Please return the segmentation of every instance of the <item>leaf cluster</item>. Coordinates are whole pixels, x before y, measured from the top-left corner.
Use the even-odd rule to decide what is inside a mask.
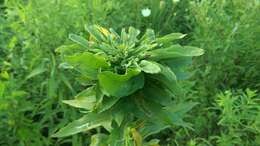
[[[110,134],[106,141],[110,144],[112,142],[116,144],[120,139],[126,140],[128,138],[119,133],[126,132],[133,135],[131,136],[138,143],[138,137],[145,138],[166,128],[174,126],[179,126],[190,127],[189,124],[183,121],[184,116],[196,103],[189,103],[177,102],[176,99],[182,96],[177,80],[182,76],[181,72],[187,65],[192,56],[199,56],[203,54],[203,50],[195,47],[187,46],[182,46],[178,44],[172,44],[172,41],[183,38],[186,35],[179,33],[172,33],[162,37],[156,38],[155,33],[149,28],[143,36],[139,37],[140,31],[130,26],[127,31],[123,28],[120,34],[116,33],[113,29],[108,30],[97,25],[92,26],[87,26],[86,29],[90,35],[89,40],[85,39],[84,37],[73,34],[69,35],[70,39],[81,46],[60,46],[56,51],[60,53],[66,65],[65,69],[70,69],[79,73],[77,77],[85,80],[86,89],[81,92],[73,100],[65,100],[64,103],[88,111],[82,118],[71,123],[57,132],[54,136],[59,137],[66,136],[80,132],[90,130],[101,126],[107,130]]]

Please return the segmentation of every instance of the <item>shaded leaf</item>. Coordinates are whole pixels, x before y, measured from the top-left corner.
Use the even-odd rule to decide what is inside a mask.
[[[145,98],[146,98],[160,104],[164,106],[171,104],[174,101],[172,100],[173,96],[171,92],[170,92],[162,86],[161,85],[161,84],[155,83],[157,82],[151,79],[150,80],[150,81],[145,82],[150,86],[145,86],[144,89],[144,94]]]
[[[159,133],[161,131],[171,127],[171,126],[161,122],[154,123],[152,122],[146,122],[144,126],[141,128],[140,127],[140,132],[143,137],[145,138],[153,134]]]
[[[122,75],[114,73],[109,71],[101,72],[98,76],[100,86],[105,95],[109,96],[113,96],[120,97],[127,96],[133,93],[139,89],[143,87],[144,83],[144,79],[143,74],[141,74],[139,70],[135,69],[129,69],[126,73]]]
[[[168,65],[166,66],[168,66],[172,69],[177,68],[181,68],[186,67],[192,64],[192,57],[180,57],[176,58],[163,60],[162,61]]]
[[[98,112],[102,112],[109,109],[115,104],[116,104],[116,102],[121,98],[119,97],[104,97],[102,100],[102,102],[99,108],[98,107]]]
[[[171,120],[174,124],[185,127],[189,127],[190,129],[190,125],[183,121],[184,116],[185,118],[186,113],[190,111],[193,107],[197,105],[197,103],[193,102],[182,102],[180,103],[169,105],[164,108],[168,113],[169,116],[171,116]]]
[[[189,68],[187,67],[192,64],[192,57],[180,57],[178,58],[163,60],[163,63],[167,64],[168,68],[169,66],[170,68],[175,74],[176,75],[178,80],[183,80],[189,78],[191,75],[192,74],[188,72],[185,70]]]

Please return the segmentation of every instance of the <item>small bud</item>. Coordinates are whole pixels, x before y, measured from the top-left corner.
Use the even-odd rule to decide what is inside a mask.
[[[146,9],[142,9],[141,12],[143,16],[143,17],[147,17],[150,16],[151,12],[152,11],[148,8],[144,8]]]

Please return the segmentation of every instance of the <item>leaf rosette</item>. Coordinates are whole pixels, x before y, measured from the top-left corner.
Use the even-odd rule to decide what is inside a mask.
[[[74,107],[83,109],[89,111],[82,118],[69,124],[57,132],[52,136],[59,137],[67,136],[99,127],[106,129],[111,134],[107,135],[94,135],[92,139],[102,138],[105,143],[119,145],[122,139],[127,139],[126,136],[127,131],[135,143],[140,145],[143,139],[164,129],[174,126],[180,126],[189,127],[189,124],[183,121],[184,115],[196,104],[191,102],[177,102],[173,99],[183,96],[177,80],[185,79],[189,76],[185,70],[186,67],[191,64],[191,57],[195,56],[199,56],[203,54],[203,50],[199,48],[188,46],[184,46],[172,43],[186,36],[180,33],[172,33],[162,37],[157,38],[153,30],[149,29],[141,36],[140,31],[132,27],[127,30],[123,28],[120,34],[111,29],[108,30],[97,25],[85,27],[90,36],[89,39],[70,33],[69,38],[76,44],[59,47],[56,51],[60,53],[67,67],[79,73],[77,77],[81,79],[81,82],[85,82],[85,89],[77,95],[71,100],[65,100],[64,103]]]

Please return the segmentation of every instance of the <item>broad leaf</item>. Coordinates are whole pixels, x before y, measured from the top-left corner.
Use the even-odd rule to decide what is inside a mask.
[[[181,57],[177,58],[164,60],[162,62],[168,65],[175,74],[176,75],[178,80],[183,80],[189,78],[191,75],[191,73],[187,72],[188,66],[192,64],[192,57]]]
[[[101,56],[86,52],[84,53],[78,54],[71,56],[66,56],[65,59],[66,61],[80,71],[83,75],[88,77],[92,79],[96,79],[97,77],[98,71],[101,69],[109,67],[109,64],[107,63],[105,58]]]
[[[115,104],[117,103],[117,101],[121,98],[119,97],[114,97],[116,96],[110,97],[106,97],[106,95],[103,99],[101,104],[99,106],[101,107],[98,107],[98,112],[102,112],[109,109]]]
[[[177,125],[190,128],[190,124],[187,123],[183,121],[183,119],[188,111],[189,111],[196,105],[198,104],[194,102],[181,102],[181,103],[169,105],[168,106],[164,108],[167,112],[170,117],[171,115],[171,121],[176,125]]]
[[[63,137],[72,135],[80,132],[87,131],[91,129],[96,128],[100,126],[102,126],[109,129],[107,130],[109,130],[112,128],[108,126],[111,125],[111,116],[108,114],[99,114],[89,113],[87,114],[81,118],[75,121],[74,121],[66,126],[62,128],[56,133],[51,137]]]
[[[161,87],[163,84],[165,88],[169,89],[172,93],[173,94],[176,96],[182,96],[183,91],[182,90],[179,86],[177,82],[177,78],[174,72],[167,66],[162,65],[160,66],[161,70],[161,72],[162,73],[151,76],[150,77],[157,80],[158,81],[162,83]]]
[[[139,130],[144,138],[152,134],[154,134],[160,132],[160,131],[170,127],[173,123],[172,124],[171,119],[169,116],[163,108],[163,106],[148,99],[140,98],[135,98],[135,102],[139,110],[144,113],[144,116],[137,118],[144,120],[144,124]]]
[[[156,60],[169,59],[181,57],[199,56],[203,54],[205,52],[201,49],[196,47],[187,46],[173,45],[171,47],[159,49],[153,50],[149,52],[148,53],[147,55],[151,57],[149,58]]]
[[[171,82],[176,82],[177,80],[177,78],[173,71],[167,66],[161,65],[160,64],[161,71],[162,69],[161,73],[165,78]]]
[[[180,58],[176,58],[163,60],[161,61],[167,64],[167,66],[168,66],[172,69],[177,68],[181,68],[186,67],[192,64],[192,57],[178,57]]]
[[[144,125],[140,129],[141,134],[145,137],[149,136],[149,135],[157,133],[167,128],[177,125],[190,128],[190,124],[183,121],[183,119],[188,111],[190,111],[196,104],[197,103],[189,102],[173,103],[170,105],[165,106],[167,107],[162,107],[160,104],[150,101],[147,97],[144,101],[140,100],[136,100],[136,104],[140,105],[137,107],[141,108],[141,111],[147,112],[149,113],[145,115],[151,115],[146,117],[146,121]]]
[[[156,39],[156,42],[161,43],[167,43],[172,41],[175,40],[181,39],[185,37],[186,35],[187,34],[177,33],[173,33],[166,35],[162,37]]]
[[[105,95],[109,96],[113,96],[120,97],[127,96],[142,88],[144,84],[144,79],[143,74],[141,74],[139,70],[135,69],[129,69],[126,73],[122,75],[114,73],[109,71],[101,72],[98,76],[99,83],[102,91],[103,91]]]
[[[144,71],[145,73],[156,74],[154,73],[159,73],[161,70],[157,63],[151,62],[153,61],[142,60],[139,65],[142,71]]]
[[[96,103],[96,92],[94,87],[91,87],[81,92],[76,96],[74,100],[64,100],[63,102],[69,105],[77,108],[81,108],[89,110],[92,110]]]
[[[171,104],[172,104],[173,100],[173,96],[171,92],[166,89],[157,82],[152,79],[148,79],[150,80],[145,83],[149,85],[150,86],[145,86],[143,90],[143,91],[145,98],[146,98],[160,104],[164,106]]]

